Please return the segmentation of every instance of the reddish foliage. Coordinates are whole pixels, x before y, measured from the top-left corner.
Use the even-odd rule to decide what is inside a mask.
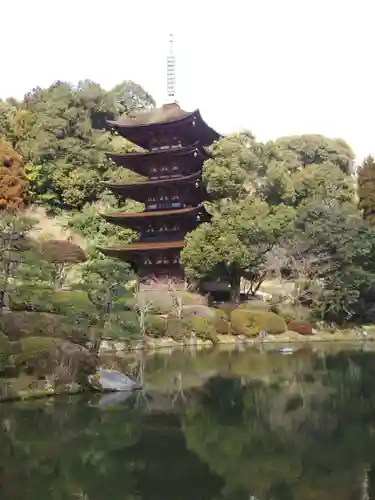
[[[40,250],[47,261],[58,264],[69,263],[71,264],[83,262],[87,260],[86,254],[81,247],[69,241],[59,240],[48,240],[41,243],[40,246]]]
[[[21,210],[24,208],[27,185],[27,181],[23,166],[22,157],[12,149],[10,145],[4,140],[0,138],[0,210],[5,210],[11,212],[16,212]]]
[[[310,323],[303,323],[295,321],[291,321],[288,325],[288,330],[296,332],[302,335],[312,335],[314,326]]]

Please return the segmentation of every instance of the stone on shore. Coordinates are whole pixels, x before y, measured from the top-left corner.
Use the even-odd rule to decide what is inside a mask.
[[[120,372],[115,370],[105,369],[98,369],[95,374],[89,376],[88,380],[91,387],[99,391],[104,392],[129,392],[141,389],[141,385],[136,382],[132,380],[124,374]]]

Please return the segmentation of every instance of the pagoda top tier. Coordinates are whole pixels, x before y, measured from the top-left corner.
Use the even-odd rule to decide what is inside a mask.
[[[149,151],[162,150],[166,150],[170,148],[190,146],[197,143],[204,145],[209,145],[220,138],[220,135],[206,124],[202,118],[199,109],[192,112],[186,112],[176,103],[166,104],[149,112],[144,112],[138,113],[132,117],[128,116],[120,118],[117,120],[107,120],[108,127],[139,146]]]

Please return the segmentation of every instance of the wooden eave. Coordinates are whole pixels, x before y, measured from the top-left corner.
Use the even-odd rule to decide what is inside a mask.
[[[136,231],[141,231],[143,226],[153,222],[158,219],[188,219],[191,217],[201,216],[201,222],[208,220],[209,216],[204,208],[203,204],[196,206],[182,209],[168,210],[164,210],[160,211],[156,210],[152,210],[135,213],[122,213],[100,214],[107,222],[121,227],[130,228]]]
[[[148,191],[153,188],[162,186],[175,185],[181,185],[191,183],[197,180],[201,177],[201,170],[188,176],[183,176],[172,178],[150,180],[142,182],[137,182],[125,184],[115,183],[103,182],[103,185],[114,192],[119,194],[125,196],[129,193],[129,196],[136,191]]]
[[[209,155],[199,143],[195,143],[193,146],[182,148],[175,148],[153,151],[138,153],[119,154],[109,153],[107,155],[112,161],[118,165],[141,174],[147,176],[151,166],[160,165],[168,165],[176,162],[176,160],[190,157],[189,161],[193,165],[202,165]]]
[[[167,119],[160,121],[149,121],[141,122],[136,119],[114,120],[107,120],[108,127],[134,143],[146,149],[150,149],[149,144],[155,134],[162,132],[166,134],[174,135],[179,131],[178,135],[182,138],[191,138],[194,142],[198,140],[204,145],[210,145],[221,137],[217,132],[207,125],[201,116],[199,109],[190,113],[184,112],[179,115],[177,113],[175,118]]]
[[[182,249],[185,243],[182,239],[178,241],[158,242],[136,242],[125,245],[120,247],[98,248],[101,252],[108,256],[115,257],[120,257],[125,254],[134,253],[141,253],[145,252],[165,250],[174,249]]]
[[[122,221],[139,220],[150,219],[160,217],[183,217],[197,214],[201,210],[205,210],[203,204],[197,206],[180,209],[170,210],[152,210],[140,212],[117,212],[109,214],[99,214],[108,222],[113,223],[117,223]]]

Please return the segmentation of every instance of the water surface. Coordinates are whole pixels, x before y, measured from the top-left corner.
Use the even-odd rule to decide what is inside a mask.
[[[0,405],[0,500],[63,500],[68,499],[109,500],[355,500],[375,498],[375,352],[341,346],[334,349],[302,349],[288,356],[272,351],[243,350],[161,353],[151,356],[137,354],[124,360],[113,360],[113,366],[136,373],[144,382],[145,390],[132,396],[96,394]]]

